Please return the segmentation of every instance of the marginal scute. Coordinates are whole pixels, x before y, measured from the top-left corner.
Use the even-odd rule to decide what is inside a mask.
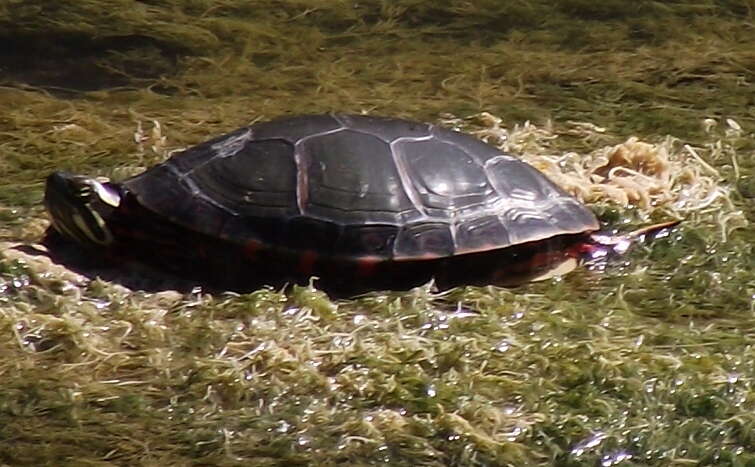
[[[330,254],[334,253],[336,244],[341,233],[342,228],[339,224],[324,220],[315,219],[304,216],[298,216],[293,218],[288,222],[285,237],[285,243],[291,248],[298,250],[316,250],[323,254]]]
[[[469,219],[457,225],[456,234],[456,244],[470,251],[480,251],[496,247],[501,244],[508,244],[512,243],[508,230],[502,221],[501,218],[495,215],[487,215]]]
[[[382,257],[384,258],[392,256],[394,245],[400,229],[397,225],[385,224],[370,224],[366,225],[355,225],[345,226],[343,232],[338,240],[339,244],[337,250],[343,254],[358,257]]]
[[[288,230],[288,223],[276,217],[256,217],[232,216],[227,221],[218,235],[225,239],[229,239],[238,243],[247,243],[251,241],[258,242],[264,245],[270,245],[281,244],[281,239],[286,238]],[[209,234],[211,232],[200,230],[201,232]]]
[[[398,258],[431,258],[452,256],[455,252],[455,247],[451,231],[450,224],[443,222],[427,222],[407,225],[401,228],[394,247],[394,256]]]

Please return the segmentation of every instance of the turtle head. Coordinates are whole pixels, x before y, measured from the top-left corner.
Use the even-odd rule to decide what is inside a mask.
[[[112,234],[106,223],[106,219],[112,211],[120,205],[121,195],[117,188],[108,183],[104,183],[90,177],[71,174],[66,172],[56,171],[47,177],[44,202],[52,221],[54,228],[62,235],[81,244],[95,246],[109,245],[113,240]]]

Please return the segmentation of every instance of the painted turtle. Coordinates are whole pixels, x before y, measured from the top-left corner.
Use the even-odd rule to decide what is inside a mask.
[[[254,124],[175,154],[169,160],[121,183],[103,182],[87,177],[56,171],[47,178],[45,203],[52,219],[53,233],[119,257],[132,258],[234,289],[251,289],[265,283],[302,282],[316,275],[324,288],[348,293],[381,288],[407,289],[434,279],[441,288],[464,284],[516,284],[547,274],[560,266],[612,250],[632,240],[633,236],[609,237],[596,234],[599,224],[592,212],[529,165],[469,135],[425,123],[370,116],[336,114],[299,116]]]

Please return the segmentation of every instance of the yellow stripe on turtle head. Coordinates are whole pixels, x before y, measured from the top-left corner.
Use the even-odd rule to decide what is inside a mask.
[[[101,245],[107,245],[112,243],[113,238],[105,223],[104,219],[94,210],[89,209],[87,210],[82,210],[72,213],[72,219],[79,231],[85,235],[89,241]],[[88,217],[85,220],[84,216]]]

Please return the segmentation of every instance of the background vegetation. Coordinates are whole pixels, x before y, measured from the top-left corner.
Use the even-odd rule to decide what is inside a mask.
[[[755,120],[755,3],[751,0],[624,1],[534,0],[341,1],[337,0],[82,0],[74,2],[7,0],[0,2],[0,210],[0,420],[0,463],[11,465],[372,465],[684,465],[755,465],[755,350],[755,281],[753,273],[755,158],[752,130]],[[510,128],[527,120],[549,130],[536,147],[545,154],[586,153],[636,137],[654,144],[676,137],[674,148],[695,147],[721,188],[672,235],[636,252],[603,274],[583,269],[566,277],[515,289],[463,288],[439,294],[427,287],[404,293],[377,293],[351,300],[333,301],[312,286],[242,295],[135,291],[104,280],[90,281],[14,246],[37,242],[48,224],[40,205],[44,178],[53,168],[121,178],[165,158],[166,151],[193,144],[260,118],[331,110],[385,114],[438,122],[445,113],[464,118],[486,110]],[[593,206],[607,224],[644,219],[637,207],[603,203]],[[574,121],[592,123],[606,131],[575,131]],[[483,131],[486,125],[472,118],[466,128]]]

